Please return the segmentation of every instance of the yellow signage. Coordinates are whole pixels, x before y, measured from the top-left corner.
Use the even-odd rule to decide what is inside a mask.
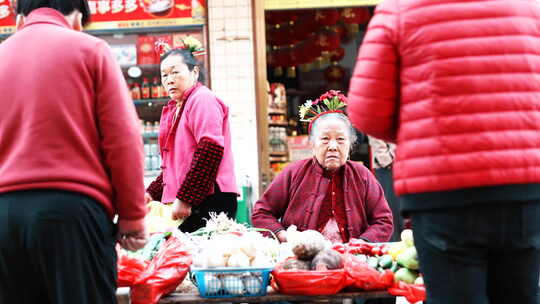
[[[145,20],[132,20],[120,21],[98,22],[94,22],[90,24],[83,29],[87,30],[98,30],[121,29],[144,28],[173,26],[192,25],[203,24],[202,20],[196,20],[193,18],[173,18],[169,19]],[[1,28],[0,31],[1,34]]]
[[[265,9],[268,10],[296,9],[319,8],[326,8],[347,7],[370,6],[378,5],[377,4],[383,0],[265,0]]]

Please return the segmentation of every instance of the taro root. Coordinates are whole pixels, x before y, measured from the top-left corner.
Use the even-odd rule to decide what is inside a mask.
[[[294,270],[310,270],[310,262],[292,258],[291,259],[287,259],[282,265],[283,269]]]
[[[325,245],[325,239],[323,235],[317,231],[311,230],[307,230],[300,232],[298,239],[293,242],[293,247],[292,251],[298,259],[309,261],[317,254],[324,249]]]
[[[311,270],[327,270],[338,269],[343,268],[343,263],[341,255],[337,252],[333,250],[323,250],[316,255],[313,259],[311,263]]]

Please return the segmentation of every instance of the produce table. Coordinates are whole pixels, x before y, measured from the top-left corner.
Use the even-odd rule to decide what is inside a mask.
[[[159,303],[162,304],[189,303],[250,303],[273,302],[278,302],[282,301],[306,303],[342,303],[343,300],[357,298],[389,298],[394,297],[385,291],[355,292],[345,292],[332,295],[322,296],[290,295],[279,294],[273,291],[269,291],[266,296],[258,297],[245,297],[223,298],[203,298],[196,294],[187,294],[173,293],[161,299]]]

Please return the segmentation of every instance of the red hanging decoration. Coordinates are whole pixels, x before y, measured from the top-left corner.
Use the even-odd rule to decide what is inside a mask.
[[[301,43],[297,45],[297,53],[299,57],[299,63],[302,64],[311,63],[315,61],[317,57],[319,57],[321,53],[320,48],[316,44],[317,35],[311,34],[306,40]]]
[[[345,49],[341,46],[331,51],[330,52],[330,61],[333,62],[337,62],[343,59],[343,58],[345,54]]]
[[[371,15],[368,9],[367,8],[363,8],[357,7],[359,8],[346,8],[341,11],[341,19],[344,23],[351,24],[363,24],[367,23],[370,19]]]
[[[336,24],[339,20],[340,18],[340,14],[338,10],[336,9],[326,9],[324,10],[316,10],[315,15],[315,21],[320,24],[324,26],[332,26]]]
[[[341,41],[339,36],[336,32],[332,31],[324,31],[320,33],[319,33],[316,44],[322,52],[326,51],[330,51],[340,46]]]

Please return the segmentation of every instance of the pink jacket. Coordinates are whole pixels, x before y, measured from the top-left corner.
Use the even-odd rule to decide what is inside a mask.
[[[194,153],[200,140],[204,138],[210,139],[224,148],[223,157],[217,175],[216,181],[222,192],[238,193],[234,170],[234,164],[231,146],[231,138],[228,117],[229,111],[227,106],[205,86],[199,85],[190,93],[185,102],[184,109],[178,120],[172,121],[176,108],[176,102],[170,101],[163,109],[161,117],[159,141],[162,158],[163,186],[163,195],[161,201],[165,203],[174,201],[180,187],[184,181],[192,163]],[[213,194],[213,189],[209,194]]]
[[[120,219],[134,220],[141,225],[147,210],[144,201],[143,166],[143,151],[139,125],[134,106],[127,92],[126,85],[118,65],[112,57],[107,43],[100,39],[72,30],[62,15],[54,9],[40,8],[30,13],[23,28],[0,45],[0,83],[0,168],[0,193],[31,189],[57,189],[81,193],[93,198],[104,206],[111,218],[117,213]]]

